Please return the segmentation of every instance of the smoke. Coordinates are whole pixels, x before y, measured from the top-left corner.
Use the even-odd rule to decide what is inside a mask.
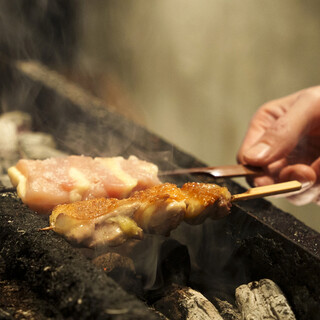
[[[191,262],[191,271],[189,281],[193,287],[208,295],[212,294],[217,297],[228,300],[232,302],[234,298],[234,291],[235,287],[242,283],[247,283],[247,278],[246,269],[241,259],[234,257],[236,245],[235,240],[232,236],[228,218],[218,220],[207,220],[201,225],[194,226],[183,224],[176,230],[172,233],[172,237],[188,248]],[[248,226],[239,221],[239,227],[245,233]]]
[[[11,59],[35,59],[47,64],[57,64],[70,62],[73,52],[76,39],[75,32],[76,9],[75,2],[70,0],[62,1],[57,0],[53,1],[47,0],[14,0],[10,1],[0,1],[0,52]]]

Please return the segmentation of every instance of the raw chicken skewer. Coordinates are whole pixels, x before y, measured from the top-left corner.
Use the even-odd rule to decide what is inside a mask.
[[[155,164],[141,160],[134,156],[130,156],[127,160],[122,157],[112,157],[106,158],[98,157],[94,158],[85,156],[67,156],[69,157],[51,158],[43,160],[34,160],[20,159],[15,166],[8,168],[8,174],[13,185],[17,188],[17,192],[22,201],[35,211],[46,214],[50,212],[56,205],[78,201],[103,197],[108,198],[127,198],[132,192],[150,187],[161,183],[158,177],[158,168]]]
[[[180,188],[173,184],[167,183],[155,186],[148,189],[136,192],[131,197],[124,199],[107,199],[103,198],[76,202],[57,206],[53,211],[50,217],[50,227],[41,230],[52,230],[63,235],[68,239],[90,248],[102,246],[114,246],[119,245],[132,238],[141,239],[144,233],[167,235],[183,221],[192,224],[200,224],[207,218],[218,219],[228,215],[232,201],[273,194],[297,190],[302,186],[298,181],[288,183],[250,189],[245,194],[232,196],[227,189],[213,184],[197,183],[186,183]]]

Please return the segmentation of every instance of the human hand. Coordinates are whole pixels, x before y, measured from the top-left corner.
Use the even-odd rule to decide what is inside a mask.
[[[320,86],[317,86],[299,91],[293,94],[267,103],[260,107],[252,119],[245,137],[237,156],[239,162],[245,164],[262,167],[265,174],[254,178],[251,183],[257,186],[292,180],[297,180],[303,183],[303,187],[300,193],[290,197],[292,202],[298,205],[314,202],[320,204]]]

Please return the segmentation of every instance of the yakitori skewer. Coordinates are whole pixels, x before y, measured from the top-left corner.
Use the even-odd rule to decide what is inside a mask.
[[[301,188],[301,184],[297,181],[288,182],[250,189],[242,194],[231,195],[227,188],[213,184],[192,182],[186,183],[180,188],[173,184],[168,183],[162,184],[134,193],[131,197],[123,199],[105,198],[86,200],[57,206],[53,211],[50,217],[50,226],[41,230],[52,230],[63,235],[70,240],[91,248],[103,245],[114,246],[119,245],[130,239],[142,239],[144,233],[167,235],[183,221],[190,224],[201,224],[206,218],[219,219],[229,214],[232,202],[254,198],[295,191]]]

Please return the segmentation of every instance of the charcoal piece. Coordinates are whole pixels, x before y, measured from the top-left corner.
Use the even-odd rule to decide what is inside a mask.
[[[177,241],[173,239],[166,239],[161,246],[160,250],[158,272],[158,276],[161,277],[163,282],[168,285],[172,283],[180,285],[186,285],[188,281],[191,267],[190,258],[187,247],[181,244]]]
[[[10,161],[14,161],[19,158],[18,157],[18,139],[17,128],[15,124],[9,120],[3,119],[0,118],[0,143],[1,147],[0,152],[1,164],[7,166],[5,161],[3,160]]]
[[[142,297],[143,295],[143,291],[141,279],[137,276],[134,265],[133,261],[129,257],[123,256],[115,252],[108,252],[93,259],[93,263],[100,268],[109,276],[113,279],[123,288],[128,292],[134,293],[136,295]]]
[[[223,319],[213,304],[200,293],[188,287],[184,287],[176,285],[172,285],[167,291],[166,295],[160,299],[154,304],[154,308],[168,317],[172,320],[195,320],[199,319],[204,320],[223,320]]]
[[[6,174],[0,174],[0,190],[2,189],[13,188],[13,186],[8,175]]]
[[[18,136],[19,132],[32,129],[31,128],[32,119],[31,116],[23,112],[16,111],[4,113],[0,117],[0,143],[1,147],[0,152],[0,163],[3,168],[7,169],[12,165],[19,159],[18,146]]]
[[[10,313],[5,310],[1,308],[0,309],[0,319],[3,320],[9,320],[13,319],[13,316],[10,314],[12,313]]]
[[[281,290],[272,280],[266,279],[260,279],[262,280],[252,282],[239,286],[236,290],[236,300],[244,320],[258,319],[295,320],[296,318],[286,298]]]
[[[115,281],[108,277],[62,238],[52,231],[38,231],[47,225],[47,220],[37,215],[24,206],[14,193],[0,193],[0,254],[6,262],[6,276],[15,279],[25,281],[33,292],[54,305],[60,311],[64,318],[83,319],[159,319],[159,317],[147,308],[144,303],[134,296],[127,293],[117,285]]]
[[[219,312],[223,318],[225,320],[242,320],[241,314],[237,308],[227,301],[219,299],[220,298],[213,298],[213,302]]]
[[[39,146],[46,146],[52,148],[56,148],[56,145],[54,139],[51,134],[40,132],[23,132],[19,134],[19,143],[21,147],[23,147],[27,148],[30,146],[38,145]]]
[[[180,243],[176,240],[156,235],[146,235],[144,240],[136,243],[136,245],[131,248],[130,256],[133,259],[137,273],[141,277],[144,288],[144,297],[150,305],[164,295],[167,290],[166,288],[173,283],[185,286],[188,282],[191,268],[188,248]]]
[[[123,256],[115,252],[108,252],[106,253],[101,255],[95,258],[93,261],[94,264],[104,269],[107,273],[111,273],[113,270],[118,269],[123,269],[123,273],[135,274],[135,268],[132,260],[128,257]]]
[[[55,157],[67,156],[67,154],[63,152],[56,149],[56,145],[54,140],[52,136],[46,133],[40,132],[26,132],[18,135],[18,144],[19,152],[23,158],[34,159],[38,159],[43,160],[48,158]]]
[[[0,117],[0,120],[8,121],[14,124],[18,133],[23,132],[30,131],[32,128],[32,118],[30,114],[24,112],[18,111],[10,111],[12,112],[7,112],[3,113]]]

